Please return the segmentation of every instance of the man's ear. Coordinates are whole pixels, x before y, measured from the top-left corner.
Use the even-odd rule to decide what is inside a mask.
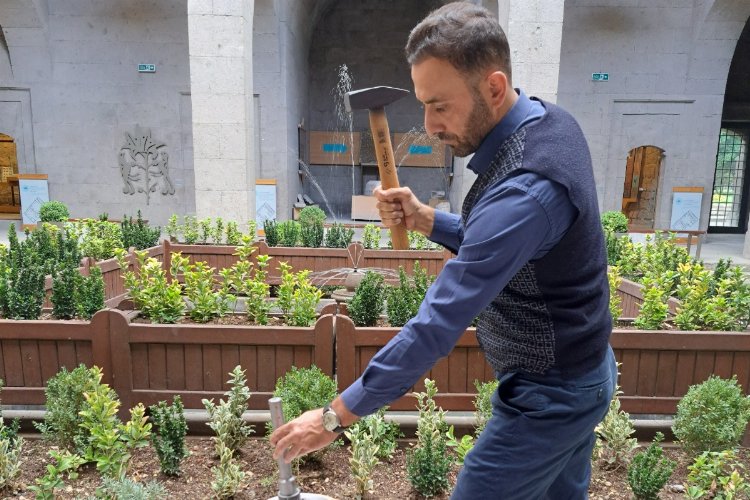
[[[502,106],[509,88],[508,78],[504,72],[498,70],[491,73],[487,78],[490,95],[491,103],[496,106]]]

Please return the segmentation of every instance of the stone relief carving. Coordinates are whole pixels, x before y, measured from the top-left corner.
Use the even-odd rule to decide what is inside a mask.
[[[150,129],[143,129],[137,126],[134,135],[126,134],[126,143],[120,150],[118,159],[121,176],[124,184],[123,193],[131,195],[143,192],[146,196],[146,203],[149,204],[151,193],[155,193],[160,186],[162,195],[172,195],[176,192],[169,173],[169,158],[165,144],[156,142],[152,139]]]

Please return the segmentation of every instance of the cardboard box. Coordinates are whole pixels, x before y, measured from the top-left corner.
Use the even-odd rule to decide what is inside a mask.
[[[333,132],[311,131],[309,139],[310,148],[309,155],[309,164],[314,165],[342,165],[347,166],[358,165],[360,162],[360,143],[361,141],[359,132]]]
[[[351,219],[356,220],[381,221],[379,213],[375,205],[377,200],[374,196],[354,195],[352,199]]]

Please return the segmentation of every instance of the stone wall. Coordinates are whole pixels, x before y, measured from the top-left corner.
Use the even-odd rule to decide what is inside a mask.
[[[163,223],[171,213],[194,210],[193,174],[190,153],[191,136],[186,1],[180,0],[102,2],[91,0],[57,0],[53,2],[38,2],[31,0],[10,0],[0,3],[0,22],[4,35],[4,44],[0,39],[0,130],[19,139],[19,172],[49,174],[49,196],[69,205],[72,217],[95,217],[104,211],[117,218],[141,209],[145,217],[156,223]],[[151,155],[132,158],[135,146],[128,147],[127,133],[134,138],[140,130],[142,136],[148,129],[152,135]],[[155,190],[147,194],[137,189],[145,186],[145,162],[151,162],[149,178]],[[156,73],[138,73],[138,63],[156,64]],[[122,168],[120,152],[125,150]]]

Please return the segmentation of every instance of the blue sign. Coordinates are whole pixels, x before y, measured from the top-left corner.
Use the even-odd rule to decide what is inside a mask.
[[[409,146],[408,153],[412,155],[430,155],[433,151],[433,147],[429,145],[421,145],[413,144]]]
[[[140,63],[142,64],[138,64],[138,71],[142,73],[154,73],[156,72],[156,68],[155,64],[146,64]]]
[[[344,153],[348,150],[346,144],[340,143],[322,143],[322,151],[326,153]]]
[[[609,80],[609,74],[607,73],[592,73],[592,80],[595,81],[601,81],[605,82]]]

